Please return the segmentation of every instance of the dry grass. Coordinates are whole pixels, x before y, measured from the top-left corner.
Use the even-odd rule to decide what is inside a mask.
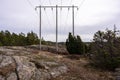
[[[62,75],[54,79],[55,80],[115,80],[114,75],[113,77],[113,72],[98,70],[99,69],[95,69],[92,67],[86,65],[89,65],[89,60],[85,59],[87,58],[82,57],[75,59],[71,59],[66,56],[63,57],[62,56],[59,60],[59,62],[61,62],[67,65],[69,69],[68,73]]]

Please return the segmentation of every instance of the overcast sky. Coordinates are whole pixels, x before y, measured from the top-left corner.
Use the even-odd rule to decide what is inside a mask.
[[[26,33],[32,31],[33,31],[38,34],[39,30],[39,10],[35,11],[35,6],[42,5],[75,5],[79,7],[79,8],[78,12],[75,8],[75,35],[80,35],[83,41],[91,41],[93,37],[93,34],[99,30],[105,30],[106,28],[113,29],[113,25],[116,24],[118,30],[119,28],[120,30],[120,0],[0,0],[0,30],[8,30],[11,32],[19,33],[21,32]],[[50,9],[45,9],[47,10],[42,9],[42,36],[45,40],[54,41],[55,41],[55,8],[53,11]],[[57,41],[65,41],[68,35],[69,34],[67,33],[72,31],[72,15],[71,8],[68,12],[68,9],[64,9],[60,10],[59,8],[59,20],[58,18],[59,24],[59,40]]]

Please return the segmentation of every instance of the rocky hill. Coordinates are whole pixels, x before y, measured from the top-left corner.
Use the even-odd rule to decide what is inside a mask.
[[[53,51],[55,51],[55,48],[47,47],[46,49],[45,45],[42,50],[45,50],[43,51],[39,51],[39,47],[37,46],[19,47],[15,47],[9,46],[7,47],[0,47],[0,80],[115,80],[115,77],[113,76],[113,72],[99,70],[89,67],[91,66],[87,66],[89,63],[89,61],[85,58],[81,56],[77,55],[66,55],[54,54],[57,53]],[[58,53],[62,53],[62,52],[66,53],[67,52],[63,49],[60,49]],[[49,51],[51,52],[47,52],[47,50]]]

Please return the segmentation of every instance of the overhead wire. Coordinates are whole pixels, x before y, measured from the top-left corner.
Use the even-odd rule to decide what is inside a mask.
[[[51,25],[48,15],[45,9],[44,8],[44,13],[43,13],[46,17],[47,21],[44,22],[46,22],[48,27],[52,26]],[[46,35],[44,37],[48,35],[43,34]],[[45,29],[44,28],[44,30],[45,30]]]
[[[85,1],[86,0],[82,0],[79,6],[78,7],[79,10],[78,9],[75,15],[75,20],[76,18],[79,19],[79,14],[78,16],[79,12],[79,11],[82,6]]]
[[[82,0],[79,6],[78,7],[79,10],[83,4],[85,1],[86,0]],[[78,12],[77,10],[75,17],[77,17]]]
[[[45,0],[42,1],[42,0],[41,1],[41,6],[43,4]]]
[[[70,0],[70,6],[72,4],[72,0]]]
[[[65,25],[67,25],[67,23],[69,12],[69,7],[68,10],[67,15],[65,21]],[[69,2],[70,6],[72,4],[72,0],[70,0],[70,4]]]
[[[52,18],[54,22],[54,16],[53,13],[54,15],[53,10],[52,8],[52,16],[53,18]],[[52,7],[52,2],[49,0],[50,7],[51,5]]]
[[[83,0],[78,7],[79,8],[82,6],[85,1],[86,0]]]
[[[34,11],[36,13],[35,17],[38,17],[39,14],[38,14],[37,10],[36,10],[34,5],[32,4],[30,0],[26,0],[26,3],[27,1],[28,5],[30,5],[30,6]],[[33,23],[33,26],[36,26],[36,23]],[[29,24],[29,26],[30,26],[30,25]]]
[[[65,31],[66,29],[68,33],[69,32],[67,27],[66,27],[68,24],[68,16],[70,12],[70,8],[69,7],[66,15],[65,21],[64,25],[65,23],[64,27],[65,25]],[[68,2],[68,6],[69,4],[71,7],[72,3],[72,0],[71,0]]]
[[[67,15],[65,21],[65,25],[67,25],[68,15],[69,14],[69,10],[68,9]]]
[[[49,0],[50,5],[51,5],[51,1]]]
[[[41,6],[41,0],[39,0],[40,4]]]
[[[26,0],[28,3],[33,9],[36,13],[38,16],[38,13],[35,9],[33,4],[28,0]]]
[[[62,0],[61,1],[61,6],[62,4]]]
[[[51,25],[51,24],[48,16],[46,10],[44,10],[47,18],[48,24],[50,27]]]

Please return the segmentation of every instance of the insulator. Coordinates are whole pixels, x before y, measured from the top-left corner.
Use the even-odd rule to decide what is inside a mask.
[[[53,7],[50,9],[53,10]]]
[[[35,8],[35,12],[37,9],[38,8]]]
[[[70,8],[67,9],[70,10]]]
[[[46,10],[46,8],[43,9]]]
[[[61,8],[60,8],[61,10],[63,9]]]

